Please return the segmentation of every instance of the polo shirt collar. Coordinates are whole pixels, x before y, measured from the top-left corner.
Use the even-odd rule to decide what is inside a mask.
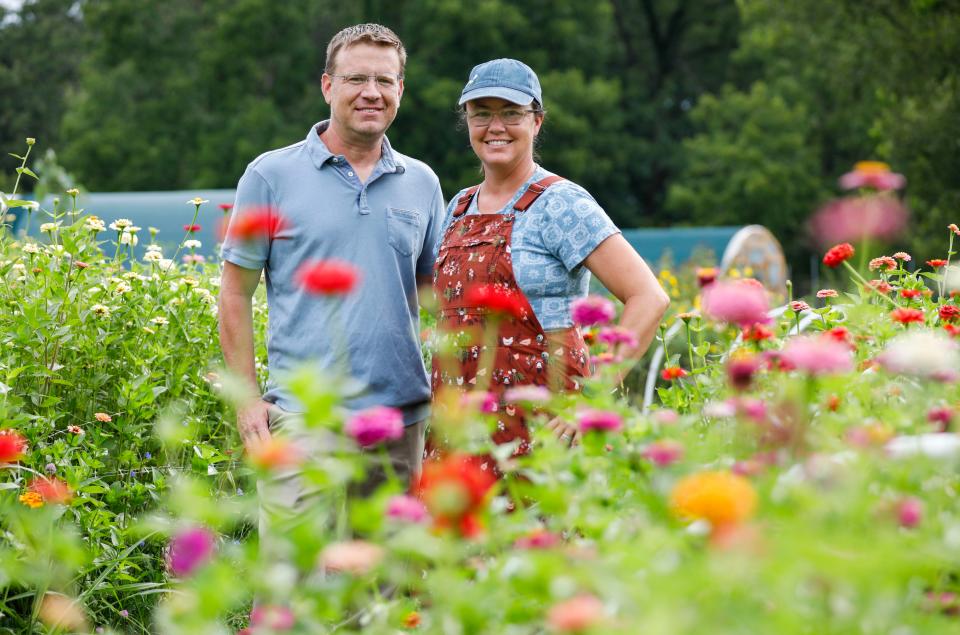
[[[321,133],[326,130],[329,125],[329,120],[324,120],[311,127],[306,139],[306,147],[314,165],[319,170],[330,160],[336,157],[327,147],[320,137]],[[383,166],[384,172],[403,173],[407,168],[405,159],[393,150],[388,139],[385,135],[382,144],[380,162]]]

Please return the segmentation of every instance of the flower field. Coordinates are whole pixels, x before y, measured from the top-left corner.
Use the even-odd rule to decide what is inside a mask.
[[[960,229],[944,228],[943,254],[874,253],[870,238],[896,242],[887,217],[900,181],[878,166],[865,166],[845,183],[854,193],[830,206],[829,214],[868,215],[876,234],[840,235],[824,247],[823,271],[833,285],[802,298],[777,299],[750,278],[706,275],[679,307],[660,331],[657,400],[648,410],[615,382],[627,363],[618,354],[630,337],[611,325],[610,301],[594,297],[574,310],[588,336],[597,370],[579,394],[553,395],[532,387],[516,387],[503,404],[480,395],[441,394],[434,426],[452,446],[442,459],[427,464],[412,492],[392,480],[366,500],[342,493],[384,460],[379,443],[397,434],[396,414],[385,408],[343,419],[336,407],[344,378],[301,372],[291,386],[307,408],[307,424],[340,440],[331,454],[311,461],[280,438],[245,457],[233,426],[234,381],[219,370],[216,318],[218,264],[196,262],[190,247],[195,225],[221,222],[215,201],[187,201],[180,250],[131,259],[133,244],[157,239],[146,230],[78,208],[69,191],[54,210],[35,209],[12,194],[3,205],[27,208],[42,231],[38,239],[4,233],[0,243],[0,529],[0,633],[88,632],[143,633],[444,633],[950,633],[960,628],[960,439],[953,433],[960,416],[960,275],[951,263]],[[571,450],[535,425],[533,453],[519,459],[488,441],[499,408],[526,408],[539,422],[556,414],[580,425],[583,444]],[[256,483],[294,466],[303,469],[319,494],[303,514],[273,518],[269,540],[258,542]],[[349,271],[310,264],[301,281],[331,301],[354,285]],[[255,301],[261,361],[265,303]],[[248,231],[268,231],[280,221],[273,217]],[[856,233],[869,224],[846,218]],[[665,334],[674,323],[682,325],[673,340]],[[477,300],[504,307],[504,297]]]

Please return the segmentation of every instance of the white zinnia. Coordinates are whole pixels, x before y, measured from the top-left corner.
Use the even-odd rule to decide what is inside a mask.
[[[36,244],[32,243],[27,243],[23,245],[22,250],[25,253],[32,254],[36,254],[40,253],[40,248]]]
[[[960,354],[957,349],[957,345],[950,338],[935,331],[918,329],[897,336],[889,341],[884,351],[878,356],[878,360],[884,368],[892,372],[927,378],[945,380],[955,379],[960,369]]]
[[[198,249],[202,247],[201,241],[194,239],[190,239],[183,242],[183,247],[189,249]]]
[[[169,324],[169,320],[162,316],[156,316],[149,321],[152,323],[161,326]]]
[[[138,243],[138,236],[134,233],[129,233],[125,230],[120,236],[120,243],[124,245],[131,245],[136,246]]]
[[[110,308],[104,305],[100,304],[96,304],[91,307],[91,312],[98,317],[105,318],[110,317],[111,312]]]
[[[41,232],[51,232],[56,231],[60,226],[62,222],[50,222],[41,224],[40,227]]]
[[[152,250],[148,250],[143,258],[144,261],[154,263],[163,260],[163,256],[160,251]]]
[[[158,261],[158,265],[162,270],[166,271],[174,267],[175,264],[172,259],[164,258]]]
[[[121,231],[133,225],[132,221],[124,218],[120,218],[112,222],[109,226],[110,229],[117,231]]]
[[[104,231],[106,227],[103,220],[96,216],[90,216],[85,219],[84,226],[89,231],[95,232],[99,232]]]

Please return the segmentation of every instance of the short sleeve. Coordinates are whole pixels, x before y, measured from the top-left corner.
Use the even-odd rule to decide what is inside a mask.
[[[258,270],[263,268],[269,257],[270,238],[266,233],[247,239],[238,238],[232,228],[246,214],[268,207],[275,207],[276,203],[271,189],[265,179],[252,167],[248,167],[237,186],[236,197],[221,250],[221,258],[244,268]]]
[[[571,183],[556,184],[544,194],[543,221],[540,226],[541,238],[545,247],[561,261],[567,270],[571,271],[580,264],[608,237],[621,232],[605,212],[583,188]]]
[[[421,253],[417,262],[416,273],[421,276],[428,275],[432,273],[437,251],[442,237],[442,232],[446,215],[442,192],[438,181],[435,192],[430,204],[428,224]]]

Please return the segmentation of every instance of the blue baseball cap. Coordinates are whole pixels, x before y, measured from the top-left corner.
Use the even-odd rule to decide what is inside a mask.
[[[539,79],[531,68],[518,60],[505,58],[489,61],[475,66],[470,73],[469,79],[463,89],[458,104],[462,105],[471,100],[488,97],[501,98],[519,105],[528,105],[535,100],[541,105],[543,104]]]

